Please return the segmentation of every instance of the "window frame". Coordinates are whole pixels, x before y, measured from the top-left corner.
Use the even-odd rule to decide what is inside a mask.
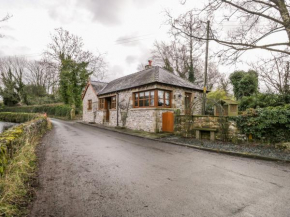
[[[192,100],[192,93],[188,92],[185,92],[185,97],[184,95],[185,101],[184,102],[185,110],[185,114],[190,115],[191,111],[191,108],[190,108]],[[187,104],[186,99],[189,99],[188,104],[189,102],[189,107],[188,109]]]
[[[172,90],[156,89],[148,89],[150,90],[137,91],[132,93],[133,97],[133,108],[171,108],[172,106]],[[158,91],[164,91],[163,96],[163,104],[162,106],[158,106]],[[167,107],[165,104],[165,93],[169,93],[169,104]],[[140,100],[140,93],[144,93],[144,98]],[[146,99],[145,94],[145,92],[149,92],[149,97]],[[145,106],[145,104],[146,100],[150,100],[149,101],[149,105],[147,106]],[[136,94],[138,94],[138,102],[136,106],[136,103]],[[151,105],[152,97],[152,92],[153,94],[153,105]],[[144,105],[142,106],[140,106],[140,101],[142,101]]]
[[[112,96],[111,99],[111,109],[116,109],[116,96]],[[113,99],[114,97],[114,101]]]
[[[87,103],[87,111],[92,111],[92,99],[89,99]]]
[[[171,102],[172,98],[172,91],[169,90],[157,89],[157,104],[156,104],[158,108],[163,108],[161,107],[167,108],[171,108],[172,104]],[[163,95],[163,105],[161,106],[158,105],[159,100],[158,95],[159,97],[158,92],[158,91],[162,91],[164,92]],[[168,98],[169,102],[169,103],[168,107],[165,102],[166,100],[166,96],[165,98],[166,93],[169,93],[169,100]]]
[[[104,110],[105,108],[105,98],[99,98],[99,110]]]

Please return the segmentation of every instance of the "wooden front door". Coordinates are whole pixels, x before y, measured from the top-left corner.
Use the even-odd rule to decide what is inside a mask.
[[[162,131],[165,132],[174,132],[174,116],[173,112],[165,112],[163,113],[162,114]]]
[[[105,101],[106,115],[106,122],[109,122],[110,118],[110,114],[111,104],[111,98],[106,98]]]

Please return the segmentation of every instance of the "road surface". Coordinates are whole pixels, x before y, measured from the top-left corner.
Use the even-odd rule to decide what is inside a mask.
[[[38,154],[40,159],[39,180],[39,186],[36,192],[36,199],[32,207],[31,215],[36,217],[45,216],[62,217],[66,216],[127,217],[152,217],[203,216],[208,217],[221,216],[260,217],[264,216],[275,217],[290,217],[290,165],[280,163],[249,159],[192,149],[121,134],[77,123],[57,120],[52,120],[54,127],[44,138],[42,143],[39,147]]]

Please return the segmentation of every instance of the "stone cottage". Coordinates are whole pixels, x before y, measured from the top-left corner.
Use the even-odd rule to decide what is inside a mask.
[[[159,132],[163,130],[164,125],[171,124],[173,125],[173,121],[165,122],[164,113],[169,114],[173,118],[173,113],[177,112],[180,114],[191,114],[200,115],[202,106],[202,97],[203,89],[182,78],[177,76],[161,67],[148,65],[145,70],[140,71],[117,79],[107,83],[96,81],[89,81],[83,93],[83,121],[107,125],[108,126],[118,126],[136,130],[142,130],[150,132]]]

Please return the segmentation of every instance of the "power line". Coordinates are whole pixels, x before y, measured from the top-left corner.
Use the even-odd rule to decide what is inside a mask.
[[[147,36],[151,35],[155,35],[157,33],[151,33],[153,34],[149,34],[138,36],[128,38],[120,39],[119,39],[114,42],[120,42],[129,40],[133,39]]]

